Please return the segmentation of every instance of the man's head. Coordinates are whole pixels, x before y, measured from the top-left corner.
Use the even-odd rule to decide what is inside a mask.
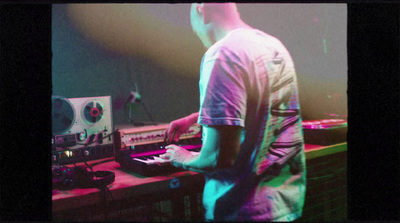
[[[240,16],[235,3],[193,3],[191,9],[190,15],[191,25],[193,30],[200,39],[205,47],[208,48],[213,44],[224,36],[231,30],[239,26],[245,24],[241,21]]]

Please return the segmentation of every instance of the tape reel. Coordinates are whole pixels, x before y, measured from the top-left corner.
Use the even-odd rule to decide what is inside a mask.
[[[81,115],[84,121],[90,124],[94,124],[98,122],[103,118],[104,112],[104,104],[100,101],[93,99],[94,100],[90,100],[83,105]]]
[[[68,99],[64,97],[60,96],[53,96],[52,99],[52,131],[53,135],[55,135],[63,133],[68,131],[74,124],[76,115],[74,107]]]

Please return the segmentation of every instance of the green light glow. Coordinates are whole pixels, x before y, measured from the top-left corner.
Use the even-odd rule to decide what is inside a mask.
[[[326,54],[327,53],[326,40],[327,39],[323,39],[324,53]]]

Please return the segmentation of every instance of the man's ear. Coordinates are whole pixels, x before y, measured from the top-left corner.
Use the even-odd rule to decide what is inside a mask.
[[[209,19],[207,19],[207,18],[206,14],[207,15],[205,11],[204,3],[200,3],[202,4],[197,4],[196,7],[196,11],[197,13],[200,17],[203,22],[203,24],[205,24],[209,23]]]

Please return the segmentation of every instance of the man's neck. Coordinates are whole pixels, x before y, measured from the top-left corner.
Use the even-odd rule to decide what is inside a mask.
[[[214,29],[213,36],[214,43],[224,38],[227,34],[233,30],[242,28],[251,29],[253,28],[251,27],[242,21],[237,21],[239,22],[223,25],[225,26],[219,26]]]

